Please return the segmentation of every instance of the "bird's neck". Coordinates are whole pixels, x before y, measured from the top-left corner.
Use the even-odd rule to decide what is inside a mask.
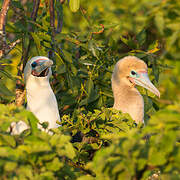
[[[138,90],[133,86],[131,86],[123,81],[119,81],[117,82],[112,80],[112,87],[114,98],[114,104],[113,108],[120,110],[125,113],[129,113],[134,120],[138,123],[138,122],[142,122],[144,117],[144,102],[142,97]]]
[[[30,75],[26,83],[26,87],[27,93],[41,92],[42,91],[46,90],[50,88],[51,89],[49,82],[49,77],[45,76],[47,77],[37,77]]]

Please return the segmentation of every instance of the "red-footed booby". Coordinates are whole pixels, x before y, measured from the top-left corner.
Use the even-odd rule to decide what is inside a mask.
[[[52,74],[51,67],[53,65],[53,61],[46,57],[42,56],[36,56],[29,60],[26,65],[24,71],[24,79],[26,87],[27,105],[27,110],[31,111],[37,118],[39,120],[40,124],[38,124],[38,128],[44,130],[42,126],[40,125],[44,122],[48,122],[48,128],[47,130],[51,129],[56,128],[59,126],[56,122],[59,121],[60,123],[60,118],[56,98],[49,83],[49,79]],[[19,134],[23,131],[28,128],[26,124],[21,121],[19,121],[12,129],[12,134]]]
[[[129,113],[133,120],[137,123],[144,123],[144,102],[143,98],[139,92],[134,85],[138,85],[143,87],[147,89],[159,97],[160,97],[160,93],[157,89],[151,82],[149,79],[147,72],[148,68],[144,61],[134,56],[128,56],[119,60],[116,64],[113,72],[111,81],[112,83],[112,87],[114,98],[114,104],[113,108],[120,110],[124,113]]]

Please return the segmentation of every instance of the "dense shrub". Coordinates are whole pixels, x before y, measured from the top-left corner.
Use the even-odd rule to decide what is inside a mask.
[[[8,13],[6,26],[6,43],[10,44],[18,39],[20,43],[11,51],[1,57],[0,68],[0,173],[1,179],[114,179],[180,179],[180,148],[179,144],[180,138],[180,108],[179,104],[180,96],[179,90],[180,86],[179,72],[180,68],[179,27],[180,4],[178,0],[170,1],[145,0],[113,1],[109,0],[101,1],[70,0],[69,4],[65,1],[54,1],[55,27],[52,22],[52,15],[49,10],[49,4],[53,1],[41,0],[37,16],[32,15],[35,7],[32,1],[26,1],[12,0]],[[62,126],[53,131],[53,136],[37,129],[37,119],[22,106],[15,105],[19,99],[16,92],[23,91],[23,65],[32,57],[39,55],[49,56],[54,62],[51,84],[57,98],[62,122]],[[127,55],[135,55],[145,61],[148,65],[150,79],[156,86],[160,86],[161,98],[157,100],[152,93],[138,87],[145,101],[145,127],[142,123],[137,126],[128,114],[124,114],[111,108],[113,104],[113,97],[111,87],[111,76],[114,65],[122,57]],[[25,121],[31,128],[16,136],[11,136],[8,130],[10,124],[20,120]],[[4,47],[1,40],[0,50]]]

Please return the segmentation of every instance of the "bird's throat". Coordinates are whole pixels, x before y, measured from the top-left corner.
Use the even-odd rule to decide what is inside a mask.
[[[113,108],[120,110],[125,113],[129,113],[134,120],[138,123],[138,122],[142,122],[144,117],[144,102],[142,97],[138,90],[133,86],[129,86],[128,84],[121,82],[118,83],[118,84],[112,80],[112,87],[114,98],[114,104]]]

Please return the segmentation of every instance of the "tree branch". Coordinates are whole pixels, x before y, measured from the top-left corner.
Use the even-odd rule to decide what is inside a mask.
[[[59,33],[61,33],[63,25],[63,9],[61,1],[58,6],[56,4],[57,9],[58,7],[57,14],[57,19],[58,21],[57,28],[56,32]]]
[[[16,45],[16,44],[20,42],[20,40],[16,40],[16,41],[8,45],[6,41],[6,35],[5,30],[6,18],[10,4],[11,0],[4,0],[3,3],[2,8],[0,14],[0,59],[9,53]]]
[[[50,10],[50,25],[53,30],[55,30],[55,26],[54,22],[55,18],[54,13],[54,0],[50,0],[50,8],[49,6]]]
[[[33,40],[32,36],[29,33],[29,42],[27,48],[24,47],[24,43],[22,43],[22,55],[20,63],[20,67],[18,71],[18,76],[22,77],[22,74],[28,59],[29,54],[31,45]],[[25,94],[24,84],[19,80],[17,80],[16,83],[16,104],[17,106],[21,106],[24,102]],[[31,18],[34,23],[36,20],[39,7],[40,3],[40,0],[33,0],[33,10],[31,14]],[[32,26],[30,23],[28,27],[29,32],[33,32],[34,31]]]
[[[55,31],[55,20],[54,5],[54,0],[50,0],[49,10],[50,14],[50,20],[51,34],[52,44],[51,42],[52,48],[53,49],[54,49],[54,45]],[[54,54],[52,50],[50,50],[49,53],[49,59],[50,57],[53,61]]]
[[[9,7],[11,0],[4,0],[0,14],[0,34],[5,34],[5,25],[6,17]]]

